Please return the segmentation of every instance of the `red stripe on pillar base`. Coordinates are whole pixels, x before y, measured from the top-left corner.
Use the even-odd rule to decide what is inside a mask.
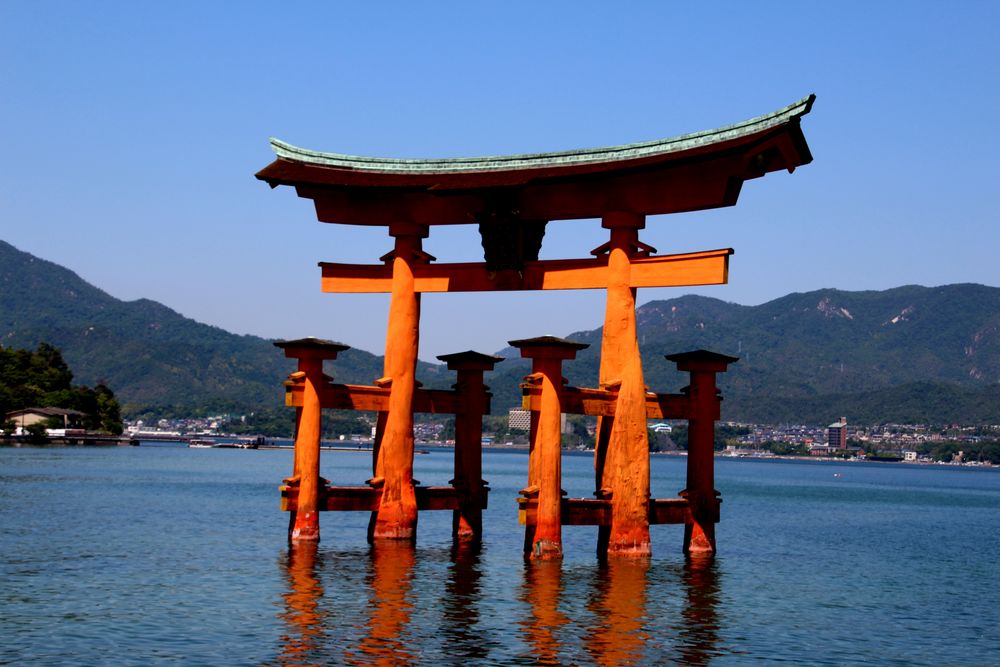
[[[378,511],[372,535],[373,539],[402,540],[416,540],[417,514],[415,496],[410,504],[398,501],[386,503],[384,499]]]
[[[695,556],[711,556],[716,553],[714,529],[714,524],[708,524],[704,526],[697,523],[685,525],[684,547],[683,551],[686,555]]]
[[[608,543],[607,552],[608,557],[641,558],[651,557],[652,552],[648,526],[644,528],[636,527],[634,531],[624,532],[618,535],[612,535]]]
[[[292,541],[319,541],[320,537],[319,524],[319,512],[297,512],[290,537]]]

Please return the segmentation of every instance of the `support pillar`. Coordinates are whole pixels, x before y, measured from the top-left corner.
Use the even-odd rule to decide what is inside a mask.
[[[462,406],[455,418],[454,478],[451,482],[460,493],[460,509],[453,512],[453,538],[463,541],[480,541],[482,537],[482,510],[486,503],[488,488],[482,477],[482,419],[489,411],[489,400],[491,396],[483,381],[484,372],[490,371],[504,358],[469,351],[436,357],[447,364],[449,370],[457,371],[457,382],[454,388],[461,396]]]
[[[595,450],[595,496],[612,500],[612,525],[599,527],[598,556],[646,557],[651,553],[648,516],[650,484],[648,439],[645,398],[646,391],[636,331],[636,290],[630,287],[631,258],[636,255],[648,255],[653,249],[638,242],[638,230],[645,227],[644,215],[624,212],[609,212],[604,215],[602,225],[610,230],[610,242],[595,250],[594,255],[608,251],[607,305],[603,330],[599,381],[601,388],[618,387],[618,397],[614,417],[599,417]]]
[[[390,386],[389,404],[383,433],[378,434],[378,450],[374,482],[382,484],[381,502],[371,529],[371,539],[415,539],[418,513],[412,473],[414,450],[413,425],[413,398],[416,385],[415,377],[418,352],[420,301],[414,287],[413,266],[430,258],[421,250],[421,239],[428,236],[427,226],[410,224],[392,224],[388,231],[395,239],[395,248],[385,259],[392,262],[392,290],[388,322],[384,368],[385,375],[377,384]]]
[[[511,341],[510,345],[521,350],[521,357],[533,359],[532,375],[527,379],[540,384],[539,412],[532,412],[532,438],[529,455],[529,484],[522,492],[526,497],[537,497],[535,525],[526,527],[525,548],[532,560],[553,560],[562,558],[561,530],[562,508],[561,469],[561,423],[562,361],[574,359],[578,351],[590,345],[549,336]]]
[[[314,338],[295,340],[274,342],[275,346],[283,349],[286,357],[298,359],[298,367],[292,378],[303,383],[303,405],[296,413],[296,427],[292,476],[284,481],[287,485],[298,487],[297,505],[290,515],[289,528],[289,541],[316,541],[320,540],[319,519],[319,505],[323,482],[320,475],[321,406],[318,388],[326,381],[323,371],[323,360],[336,359],[338,353],[350,348],[344,345]]]
[[[688,500],[692,521],[685,524],[683,550],[686,555],[694,557],[713,556],[716,552],[715,523],[719,522],[720,494],[714,487],[714,422],[719,419],[721,401],[716,384],[716,374],[727,370],[729,364],[736,362],[738,358],[702,350],[691,352],[667,355],[666,359],[677,364],[678,370],[690,373],[690,384],[682,390],[688,396],[690,407],[688,425],[687,487],[678,494]]]

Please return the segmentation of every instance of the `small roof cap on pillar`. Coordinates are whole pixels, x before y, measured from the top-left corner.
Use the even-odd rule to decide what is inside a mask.
[[[739,361],[739,357],[735,357],[702,349],[691,351],[665,355],[666,360],[676,363],[680,371],[699,370],[725,372],[728,365]]]
[[[463,352],[440,355],[435,358],[447,364],[449,370],[483,370],[488,371],[493,370],[496,364],[504,360],[504,358],[469,350]]]
[[[565,359],[573,359],[578,351],[588,348],[589,344],[548,335],[533,338],[507,341],[510,345],[521,350],[521,357],[536,358],[555,357]]]
[[[335,359],[338,353],[348,350],[350,346],[332,341],[311,337],[298,339],[273,341],[275,346],[284,350],[286,357],[299,357],[307,354],[311,356],[318,356],[325,359]]]

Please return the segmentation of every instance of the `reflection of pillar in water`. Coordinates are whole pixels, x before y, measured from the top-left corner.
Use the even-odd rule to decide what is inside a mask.
[[[285,611],[278,616],[287,624],[287,633],[282,635],[283,648],[276,661],[278,665],[300,665],[315,662],[316,651],[322,647],[325,613],[320,610],[319,603],[325,593],[317,575],[317,543],[313,541],[301,541],[293,544],[288,550],[287,556],[282,564],[287,578],[288,590],[283,596]]]
[[[714,558],[708,557],[686,559],[683,574],[683,580],[687,599],[682,615],[684,620],[680,633],[681,664],[694,666],[709,665],[713,657],[722,654],[716,647],[719,641],[718,615],[716,608],[719,602],[719,576],[717,563]]]
[[[445,653],[453,664],[481,664],[490,653],[489,644],[479,625],[479,603],[481,599],[481,587],[482,567],[480,557],[481,543],[473,541],[455,540],[451,554],[452,564],[445,586],[445,594],[442,602],[444,622],[442,630],[445,638]]]
[[[643,664],[643,651],[647,636],[643,629],[643,622],[646,612],[646,599],[648,559],[612,559],[596,571],[591,601],[587,606],[595,615],[597,622],[593,624],[585,647],[596,665],[628,665]]]
[[[387,540],[376,542],[371,549],[371,592],[370,611],[367,626],[367,635],[355,649],[351,649],[344,655],[348,664],[379,665],[403,665],[412,664],[414,657],[406,642],[401,638],[409,623],[413,605],[409,601],[415,556],[414,545],[408,541]]]
[[[525,576],[521,599],[531,607],[531,616],[520,623],[524,633],[527,644],[531,647],[534,664],[543,665],[562,665],[559,654],[561,649],[559,635],[560,628],[570,622],[568,618],[558,610],[560,595],[562,591],[561,574],[561,566],[559,561],[534,561],[524,568]]]

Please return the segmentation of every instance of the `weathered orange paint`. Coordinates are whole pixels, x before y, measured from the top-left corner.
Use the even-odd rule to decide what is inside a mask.
[[[454,485],[460,496],[460,509],[453,513],[453,536],[460,541],[480,541],[482,536],[482,510],[485,506],[488,490],[482,476],[482,418],[489,410],[489,392],[483,381],[484,372],[491,370],[502,358],[470,352],[438,356],[440,360],[445,361],[449,369],[457,371],[457,383],[455,387],[463,404],[455,416]]]
[[[562,521],[561,457],[561,417],[560,394],[562,386],[561,361],[575,358],[577,352],[589,345],[547,336],[531,339],[509,341],[510,345],[520,349],[521,357],[532,358],[533,372],[528,380],[540,384],[539,411],[531,413],[532,431],[529,458],[529,485],[521,494],[537,498],[534,525],[526,528],[525,548],[530,547],[529,557],[533,560],[562,559],[561,525]]]
[[[635,307],[635,292],[630,283],[632,256],[638,244],[638,230],[644,226],[644,217],[629,213],[609,213],[604,216],[603,226],[611,230],[608,264],[607,303],[603,332],[599,381],[602,385],[615,384],[618,388],[614,418],[602,417],[598,428],[599,440],[595,449],[596,490],[598,497],[605,497],[610,489],[612,502],[612,525],[601,528],[598,543],[599,555],[645,557],[651,554],[648,515],[648,501],[650,496],[648,441],[646,422],[646,393],[636,332]]]
[[[288,484],[296,487],[297,501],[289,521],[289,539],[293,541],[318,541],[320,537],[319,525],[320,497],[324,482],[320,476],[320,448],[322,409],[319,395],[328,378],[323,373],[323,360],[336,358],[338,353],[349,348],[340,344],[314,339],[302,339],[294,341],[279,341],[274,344],[284,350],[285,357],[298,359],[297,372],[293,374],[293,382],[301,387],[301,406],[296,412],[296,426],[292,477],[285,480]]]
[[[617,387],[612,390],[572,387],[562,387],[561,404],[564,413],[604,417],[614,417],[618,400]],[[646,391],[645,401],[646,418],[659,420],[668,419],[688,419],[690,410],[687,396],[680,394],[658,394]],[[537,410],[538,390],[534,387],[522,387],[522,406],[530,410]]]
[[[385,376],[392,380],[385,429],[381,439],[375,476],[384,478],[382,499],[372,531],[372,539],[415,539],[418,514],[412,474],[414,449],[413,434],[413,400],[415,388],[415,377],[419,340],[419,295],[414,291],[413,266],[421,252],[421,239],[427,235],[427,228],[408,225],[390,226],[390,232],[395,238],[395,247],[392,259],[393,279],[385,352]]]
[[[537,450],[538,500],[537,518],[531,558],[541,560],[562,558],[561,526],[561,415],[558,392],[561,381],[561,365],[558,359],[535,359],[538,369],[541,374],[541,410],[537,413],[538,425],[536,446]]]
[[[321,387],[320,396],[323,409],[333,409],[384,412],[388,410],[391,388],[387,386],[381,387],[377,386],[342,384],[328,384]],[[414,392],[413,409],[415,413],[424,412],[438,414],[454,414],[462,410],[462,398],[453,391],[416,388]],[[287,407],[301,407],[301,386],[294,382],[286,382],[285,387],[286,392],[285,403]]]
[[[322,359],[308,357],[299,359],[299,368],[306,373],[303,382],[303,400],[302,415],[295,443],[299,481],[299,497],[291,536],[291,540],[319,540],[319,511],[318,502],[320,487],[320,458],[321,412],[318,386],[322,381]]]
[[[725,371],[730,363],[735,362],[737,358],[701,351],[667,356],[668,360],[675,361],[679,370],[691,373],[687,391],[692,408],[688,430],[687,485],[679,494],[688,500],[692,521],[685,525],[683,552],[690,556],[713,556],[716,552],[715,525],[719,518],[720,493],[714,489],[714,423],[719,417],[720,399],[716,385],[716,374]]]
[[[587,259],[526,261],[523,271],[488,272],[484,263],[419,264],[413,267],[414,289],[417,293],[534,290],[602,289],[608,285],[610,270],[608,257]],[[627,284],[632,287],[659,287],[725,284],[728,280],[728,260],[733,251],[728,249],[706,251],[662,256],[633,258]],[[323,291],[337,293],[391,293],[394,268],[382,265],[366,265],[321,263],[322,276],[321,287]]]

